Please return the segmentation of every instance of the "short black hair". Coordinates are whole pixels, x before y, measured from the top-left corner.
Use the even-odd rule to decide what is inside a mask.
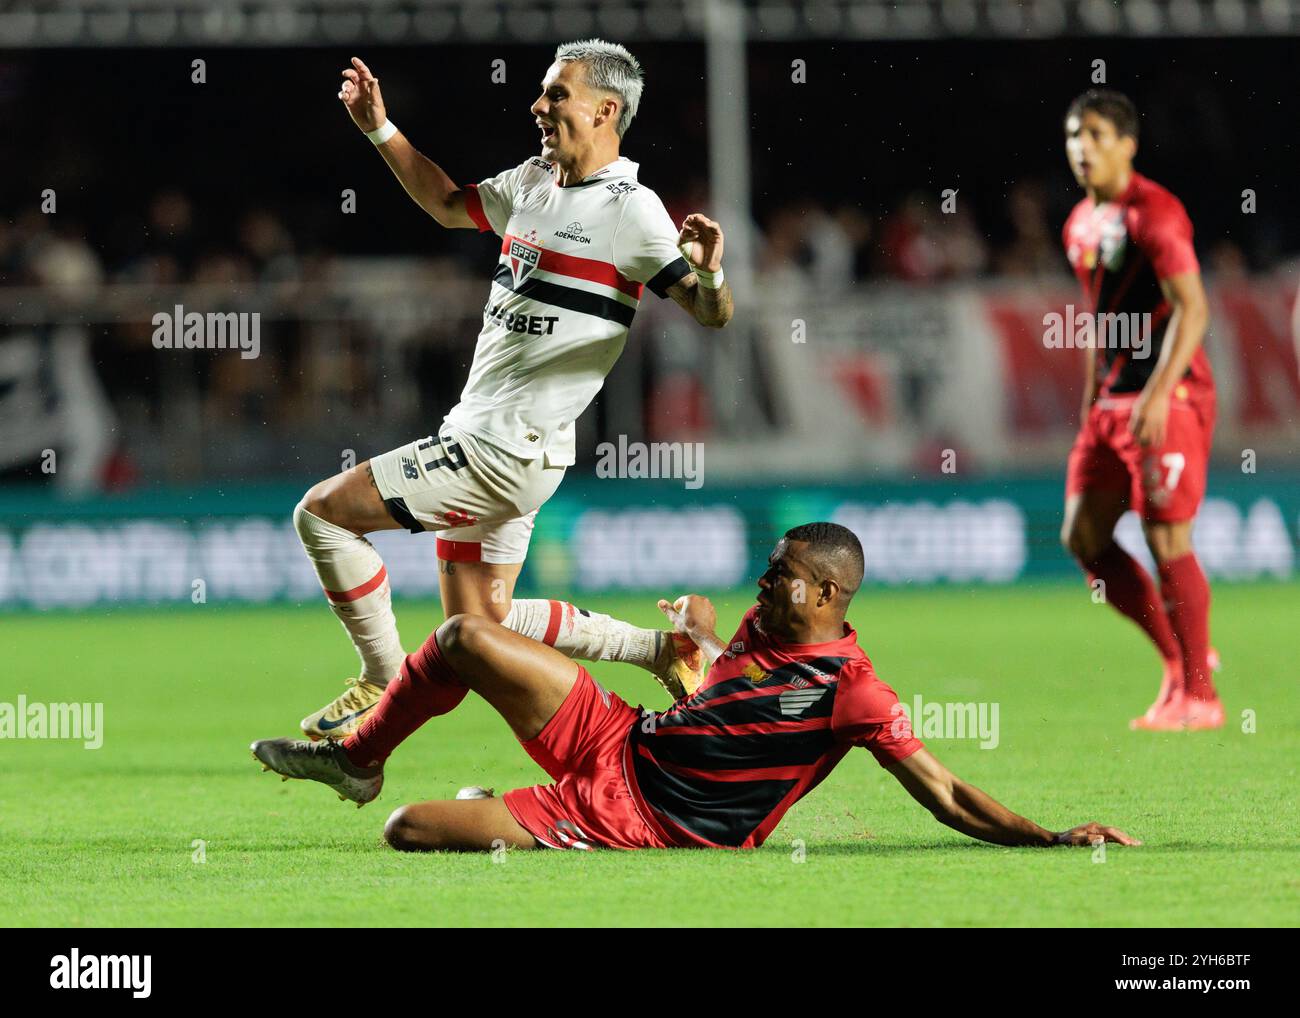
[[[787,531],[783,537],[788,541],[806,542],[810,556],[814,561],[819,572],[839,583],[844,596],[844,604],[856,593],[863,579],[865,564],[861,543],[855,534],[847,528],[835,523],[822,521],[799,525]]]
[[[1123,93],[1109,89],[1090,89],[1074,99],[1066,112],[1065,119],[1091,111],[1110,121],[1115,127],[1118,135],[1132,137],[1136,142],[1139,132],[1139,115],[1135,104]]]

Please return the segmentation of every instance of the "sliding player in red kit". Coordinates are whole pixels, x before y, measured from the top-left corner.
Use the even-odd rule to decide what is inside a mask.
[[[1068,258],[1083,288],[1096,325],[1094,347],[1088,350],[1081,428],[1069,457],[1063,541],[1093,582],[1103,581],[1105,600],[1144,629],[1164,660],[1163,682],[1154,704],[1129,726],[1157,730],[1220,728],[1225,716],[1211,677],[1213,653],[1209,641],[1209,586],[1192,547],[1192,523],[1204,495],[1215,408],[1214,382],[1202,343],[1209,315],[1193,244],[1191,222],[1176,196],[1134,170],[1139,118],[1131,100],[1116,91],[1092,90],[1075,99],[1065,118],[1066,150],[1071,169],[1086,193],[1067,220],[1062,234]],[[1114,541],[1114,527],[1129,507],[1137,511],[1160,577],[1159,595],[1149,574]]]
[[[602,688],[585,669],[551,647],[512,632],[483,617],[453,616],[412,655],[358,731],[340,742],[275,739],[253,743],[254,756],[282,776],[318,780],[359,805],[373,800],[382,788],[384,763],[396,746],[432,717],[450,712],[473,690],[494,706],[552,781],[493,797],[421,802],[395,810],[384,829],[388,843],[402,850],[486,850],[496,848],[750,848],[760,846],[791,806],[820,783],[854,746],[865,748],[939,821],[971,837],[1003,845],[1139,844],[1122,831],[1092,822],[1055,834],[1014,813],[947,770],[914,736],[893,689],[878,679],[844,614],[863,577],[862,547],[850,530],[832,523],[811,523],[787,531],[770,556],[757,601],[727,644],[715,634],[716,614],[706,599],[693,595],[660,607],[713,665],[708,677],[662,712],[642,711]]]

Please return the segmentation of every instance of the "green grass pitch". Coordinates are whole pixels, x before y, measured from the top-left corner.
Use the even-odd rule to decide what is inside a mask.
[[[1226,665],[1219,677],[1230,724],[1216,733],[1133,733],[1126,722],[1150,701],[1159,677],[1154,656],[1136,629],[1072,584],[992,590],[863,591],[850,615],[879,673],[902,697],[999,703],[1000,744],[985,751],[973,741],[929,740],[928,746],[957,773],[1023,814],[1055,829],[1094,818],[1120,826],[1146,841],[1140,849],[1109,846],[1101,862],[1090,849],[1014,850],[975,843],[935,823],[865,752],[853,752],[823,785],[792,810],[763,848],[753,852],[511,852],[500,855],[399,855],[379,839],[387,812],[403,802],[451,795],[468,783],[506,789],[545,780],[488,706],[472,696],[455,714],[426,724],[391,760],[384,795],[360,811],[324,788],[260,773],[246,747],[253,738],[294,733],[298,719],[336,693],[355,662],[346,638],[323,604],[245,609],[216,607],[3,617],[2,701],[103,701],[105,740],[97,751],[69,742],[0,740],[0,920],[6,925],[688,925],[1295,925],[1300,917],[1299,797],[1300,691],[1295,674],[1300,586],[1217,586],[1212,632]],[[595,675],[633,703],[665,704],[649,677],[629,667],[596,665]],[[410,648],[441,618],[436,602],[400,604],[399,621]],[[594,597],[578,603],[654,625],[653,598]],[[738,593],[716,599],[725,631],[751,601]],[[1253,712],[1255,732],[1242,731],[1245,711]]]

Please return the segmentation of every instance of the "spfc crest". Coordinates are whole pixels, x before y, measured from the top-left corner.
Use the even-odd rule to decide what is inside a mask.
[[[524,280],[539,263],[541,251],[540,246],[517,237],[512,237],[508,253],[508,260],[512,275],[513,281],[516,286]]]

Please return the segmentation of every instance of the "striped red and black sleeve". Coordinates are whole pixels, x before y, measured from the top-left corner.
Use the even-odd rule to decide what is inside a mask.
[[[864,659],[847,662],[841,673],[832,716],[832,730],[837,739],[870,750],[882,767],[905,759],[923,747],[923,743],[914,736],[910,722],[894,690],[877,678],[869,661]]]

